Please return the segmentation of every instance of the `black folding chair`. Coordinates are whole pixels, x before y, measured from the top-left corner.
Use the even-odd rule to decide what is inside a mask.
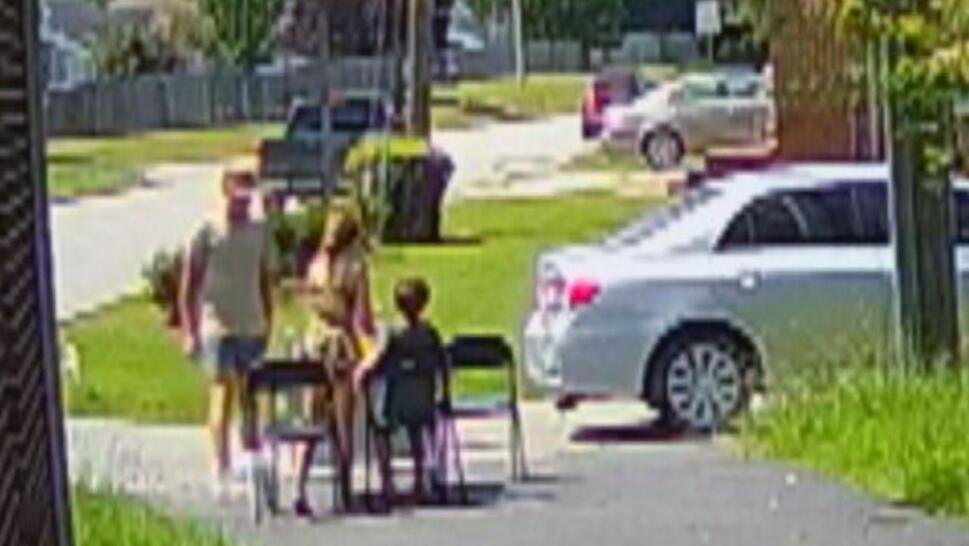
[[[268,359],[263,362],[263,367],[247,373],[244,400],[250,433],[258,438],[257,446],[247,446],[251,449],[266,443],[270,446],[270,460],[267,468],[260,464],[255,464],[250,481],[250,503],[254,523],[261,523],[266,508],[273,517],[279,513],[279,448],[281,444],[302,444],[312,442],[320,443],[334,437],[330,423],[315,423],[311,421],[314,416],[305,416],[301,406],[287,415],[280,415],[277,405],[281,395],[317,388],[328,388],[332,386],[332,380],[322,362],[310,360],[290,359]],[[263,424],[257,409],[257,399],[260,394],[269,394],[269,408]],[[335,478],[333,489],[334,505],[338,504],[338,484]],[[334,477],[339,468],[335,461],[330,461],[334,466]],[[303,417],[309,417],[308,422],[301,422]]]
[[[522,424],[519,403],[518,373],[512,349],[502,336],[457,336],[446,347],[451,374],[450,378],[453,385],[455,375],[468,370],[506,370],[508,385],[507,395],[495,397],[480,397],[456,399],[452,401],[450,410],[445,420],[446,441],[450,440],[455,448],[458,468],[463,483],[463,469],[460,462],[460,453],[457,447],[458,442],[453,421],[459,419],[472,419],[491,418],[502,415],[507,415],[510,421],[509,432],[509,451],[512,480],[519,481],[528,477],[524,434]]]

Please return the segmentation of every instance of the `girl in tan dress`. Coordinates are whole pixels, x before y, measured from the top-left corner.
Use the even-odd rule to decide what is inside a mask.
[[[353,215],[343,210],[333,210],[329,215],[321,246],[308,268],[305,289],[308,304],[313,314],[307,342],[312,354],[328,367],[333,383],[333,388],[313,394],[311,410],[315,417],[331,423],[332,433],[333,460],[338,462],[337,469],[340,497],[344,509],[351,504],[354,416],[356,405],[356,395],[353,382],[354,371],[363,358],[361,340],[373,338],[375,332],[370,299],[368,268],[361,242],[361,231],[359,223]],[[301,455],[297,485],[296,514],[302,516],[312,516],[312,510],[307,501],[306,483],[315,445],[308,445]]]

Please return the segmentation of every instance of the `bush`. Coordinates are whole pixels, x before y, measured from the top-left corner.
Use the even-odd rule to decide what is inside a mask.
[[[348,153],[345,166],[349,179],[353,181],[354,196],[368,234],[372,237],[389,242],[434,242],[440,238],[440,213],[443,195],[453,170],[453,163],[448,154],[429,148],[424,140],[402,137],[364,139]]]
[[[179,251],[169,251],[163,250],[157,252],[147,266],[143,270],[142,275],[147,287],[148,294],[151,300],[165,312],[167,325],[172,328],[178,328],[181,324],[180,319],[178,301],[183,260],[183,253]]]
[[[278,274],[283,277],[302,276],[309,262],[319,246],[325,227],[329,203],[325,199],[304,204],[301,209],[295,212],[276,212],[270,215],[268,222],[280,261]]]

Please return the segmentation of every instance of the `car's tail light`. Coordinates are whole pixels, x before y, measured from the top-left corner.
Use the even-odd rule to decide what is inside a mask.
[[[540,306],[549,311],[559,311],[563,307],[566,284],[563,278],[556,276],[552,276],[542,279],[539,284],[537,298]]]
[[[589,305],[594,302],[601,290],[600,285],[595,281],[588,279],[579,279],[569,283],[567,294],[567,300],[570,309],[577,309]]]
[[[553,267],[546,267],[539,278],[536,297],[539,309],[547,313],[554,314],[569,310],[574,310],[592,304],[601,292],[601,285],[596,281],[586,277],[570,278]]]
[[[610,86],[604,82],[598,82],[592,87],[593,97],[593,102],[597,111],[601,113],[603,109],[607,106],[610,100]]]

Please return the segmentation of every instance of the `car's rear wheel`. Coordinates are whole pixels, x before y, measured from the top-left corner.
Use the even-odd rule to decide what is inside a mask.
[[[660,389],[662,395],[660,407],[662,421],[669,425],[694,431],[711,432],[722,428],[739,413],[746,408],[750,398],[748,375],[750,356],[743,346],[731,337],[713,332],[697,332],[682,337],[669,344],[656,362],[659,373],[653,376],[661,382]]]
[[[640,150],[644,160],[653,170],[662,171],[672,169],[678,166],[682,163],[685,153],[685,148],[682,140],[674,131],[667,129],[659,129],[648,134],[642,139]]]

